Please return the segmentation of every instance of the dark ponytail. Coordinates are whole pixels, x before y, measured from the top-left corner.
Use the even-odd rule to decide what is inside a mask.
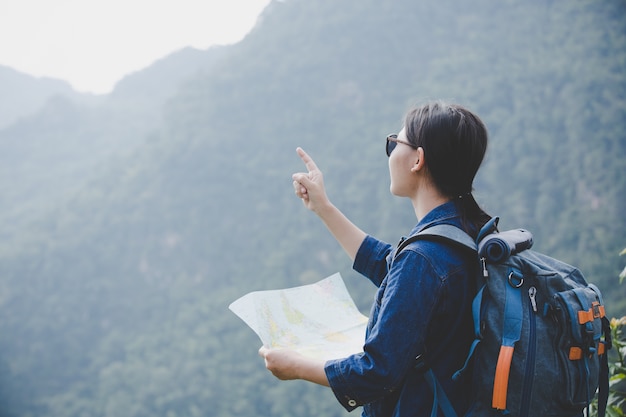
[[[428,172],[437,188],[447,197],[454,200],[461,214],[464,228],[474,238],[480,229],[491,217],[482,210],[473,197],[473,181],[486,152],[488,139],[487,130],[480,118],[462,106],[436,102],[432,102],[410,110],[405,118],[405,129],[408,141],[417,147],[423,147]]]
[[[472,193],[467,194],[462,196],[458,196],[455,202],[460,213],[463,227],[465,231],[473,237],[476,238],[480,230],[492,217],[482,209],[476,201]]]

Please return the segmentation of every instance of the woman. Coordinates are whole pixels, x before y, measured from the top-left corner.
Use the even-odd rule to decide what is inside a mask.
[[[309,172],[293,174],[294,191],[307,208],[317,214],[354,262],[354,269],[370,279],[379,289],[370,313],[363,353],[323,363],[302,356],[290,350],[261,348],[258,353],[265,359],[266,367],[279,379],[302,379],[331,387],[337,399],[348,411],[363,405],[363,416],[430,416],[433,405],[433,392],[416,365],[433,370],[458,415],[463,415],[469,406],[468,381],[452,381],[451,375],[462,367],[473,337],[471,313],[471,299],[474,292],[475,255],[447,243],[428,240],[413,242],[396,255],[394,247],[369,236],[343,215],[326,196],[322,174],[311,157],[298,147],[298,153]],[[417,220],[411,235],[436,224],[449,224],[462,228],[473,238],[490,217],[479,208],[471,193],[473,181],[487,148],[487,132],[481,120],[462,106],[433,102],[409,111],[399,134],[387,136],[386,151],[389,158],[390,190],[393,195],[410,198]]]

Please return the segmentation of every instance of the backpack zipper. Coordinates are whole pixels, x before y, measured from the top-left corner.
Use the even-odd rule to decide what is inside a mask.
[[[520,415],[523,417],[529,417],[529,411],[530,397],[534,380],[535,359],[536,353],[536,314],[537,310],[536,299],[536,294],[537,290],[533,285],[529,289],[528,293],[530,301],[529,306],[529,339],[528,350],[524,380],[523,390],[522,394]]]

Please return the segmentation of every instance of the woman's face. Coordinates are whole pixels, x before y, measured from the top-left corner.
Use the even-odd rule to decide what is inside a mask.
[[[391,153],[388,159],[390,176],[390,190],[393,195],[404,197],[409,197],[413,195],[417,183],[415,174],[412,170],[415,166],[418,159],[418,151],[414,148],[402,142],[408,142],[404,127],[398,134],[398,140],[399,142]]]

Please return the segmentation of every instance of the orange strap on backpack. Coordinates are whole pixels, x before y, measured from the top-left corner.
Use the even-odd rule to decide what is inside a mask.
[[[506,403],[510,368],[514,350],[514,346],[501,346],[496,367],[496,371],[494,381],[494,386],[492,402],[492,407],[499,410],[506,410]]]

